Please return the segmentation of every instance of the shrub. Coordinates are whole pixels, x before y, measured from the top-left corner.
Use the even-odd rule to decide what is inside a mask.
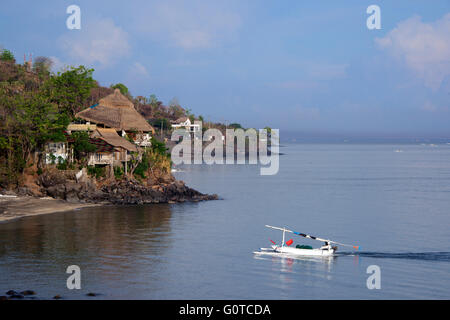
[[[53,166],[56,162],[56,158],[57,159],[55,155],[52,153],[51,152],[48,156],[47,155],[48,159]]]
[[[73,146],[74,150],[76,159],[81,160],[87,153],[96,151],[96,146],[90,143],[89,133],[82,131],[78,132],[73,132],[72,135],[73,141],[74,139]]]
[[[146,174],[145,174],[149,168],[149,160],[147,154],[144,154],[140,162],[134,171],[134,175],[136,176],[140,176],[142,178],[146,178]]]
[[[117,166],[115,167],[114,168],[114,175],[116,179],[121,179],[123,177],[124,173],[124,171],[122,167]]]
[[[60,170],[67,170],[68,166],[67,160],[62,158],[63,157],[59,156],[58,159],[57,169]]]
[[[106,172],[105,167],[88,166],[88,174],[97,178],[104,177],[106,176]]]

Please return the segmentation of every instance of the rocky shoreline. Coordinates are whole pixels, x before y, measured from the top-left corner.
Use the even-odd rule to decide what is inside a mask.
[[[217,194],[204,194],[187,186],[184,182],[173,178],[151,185],[147,185],[133,179],[106,179],[99,181],[92,177],[84,176],[77,181],[71,173],[64,173],[54,170],[45,173],[38,177],[35,184],[21,187],[13,191],[0,190],[0,223],[28,216],[72,210],[101,205],[141,205],[145,204],[195,202],[220,199]]]
[[[46,187],[43,190],[47,195],[53,198],[65,200],[69,202],[94,203],[108,203],[118,205],[135,205],[157,203],[173,203],[191,201],[217,200],[219,196],[204,194],[186,186],[183,181],[177,181],[150,186],[145,186],[136,181],[130,180],[123,181],[115,181],[96,188],[91,184],[85,182],[81,183],[67,182]]]

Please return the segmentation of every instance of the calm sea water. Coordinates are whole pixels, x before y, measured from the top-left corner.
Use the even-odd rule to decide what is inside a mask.
[[[202,192],[219,194],[223,200],[183,204],[94,208],[27,218],[0,226],[0,291],[34,289],[40,298],[50,298],[57,294],[70,299],[86,298],[88,292],[100,293],[102,299],[391,299],[450,299],[450,145],[398,145],[290,144],[283,147],[279,173],[274,176],[259,176],[259,166],[247,165],[186,166],[175,176]],[[289,227],[294,230],[347,243],[355,243],[361,246],[359,253],[340,247],[341,254],[333,259],[258,258],[251,252],[270,245],[269,238],[279,242],[281,233],[265,228],[265,224]],[[66,268],[70,265],[79,265],[82,276],[82,290],[66,289]],[[381,289],[367,290],[367,268],[375,264],[381,269]],[[292,237],[296,244],[321,245],[311,240]]]

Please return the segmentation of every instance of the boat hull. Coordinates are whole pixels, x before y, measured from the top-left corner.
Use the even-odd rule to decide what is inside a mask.
[[[271,252],[274,253],[278,253],[295,256],[303,256],[324,257],[332,256],[336,253],[334,249],[327,250],[319,249],[303,249],[288,247],[284,247],[272,246],[272,248],[261,248],[262,254]]]
[[[332,249],[328,250],[316,249],[302,249],[287,247],[278,247],[274,248],[274,251],[281,253],[292,255],[309,256],[332,256],[336,250]]]

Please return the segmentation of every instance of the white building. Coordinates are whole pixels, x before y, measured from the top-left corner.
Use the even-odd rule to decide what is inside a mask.
[[[45,145],[45,163],[48,164],[57,164],[61,160],[68,160],[71,155],[71,149],[70,151],[66,142],[50,142]]]
[[[176,129],[181,128],[185,128],[188,132],[192,133],[196,133],[200,131],[200,125],[198,124],[192,124],[189,118],[187,117],[182,117],[173,122],[172,127],[172,128]]]

